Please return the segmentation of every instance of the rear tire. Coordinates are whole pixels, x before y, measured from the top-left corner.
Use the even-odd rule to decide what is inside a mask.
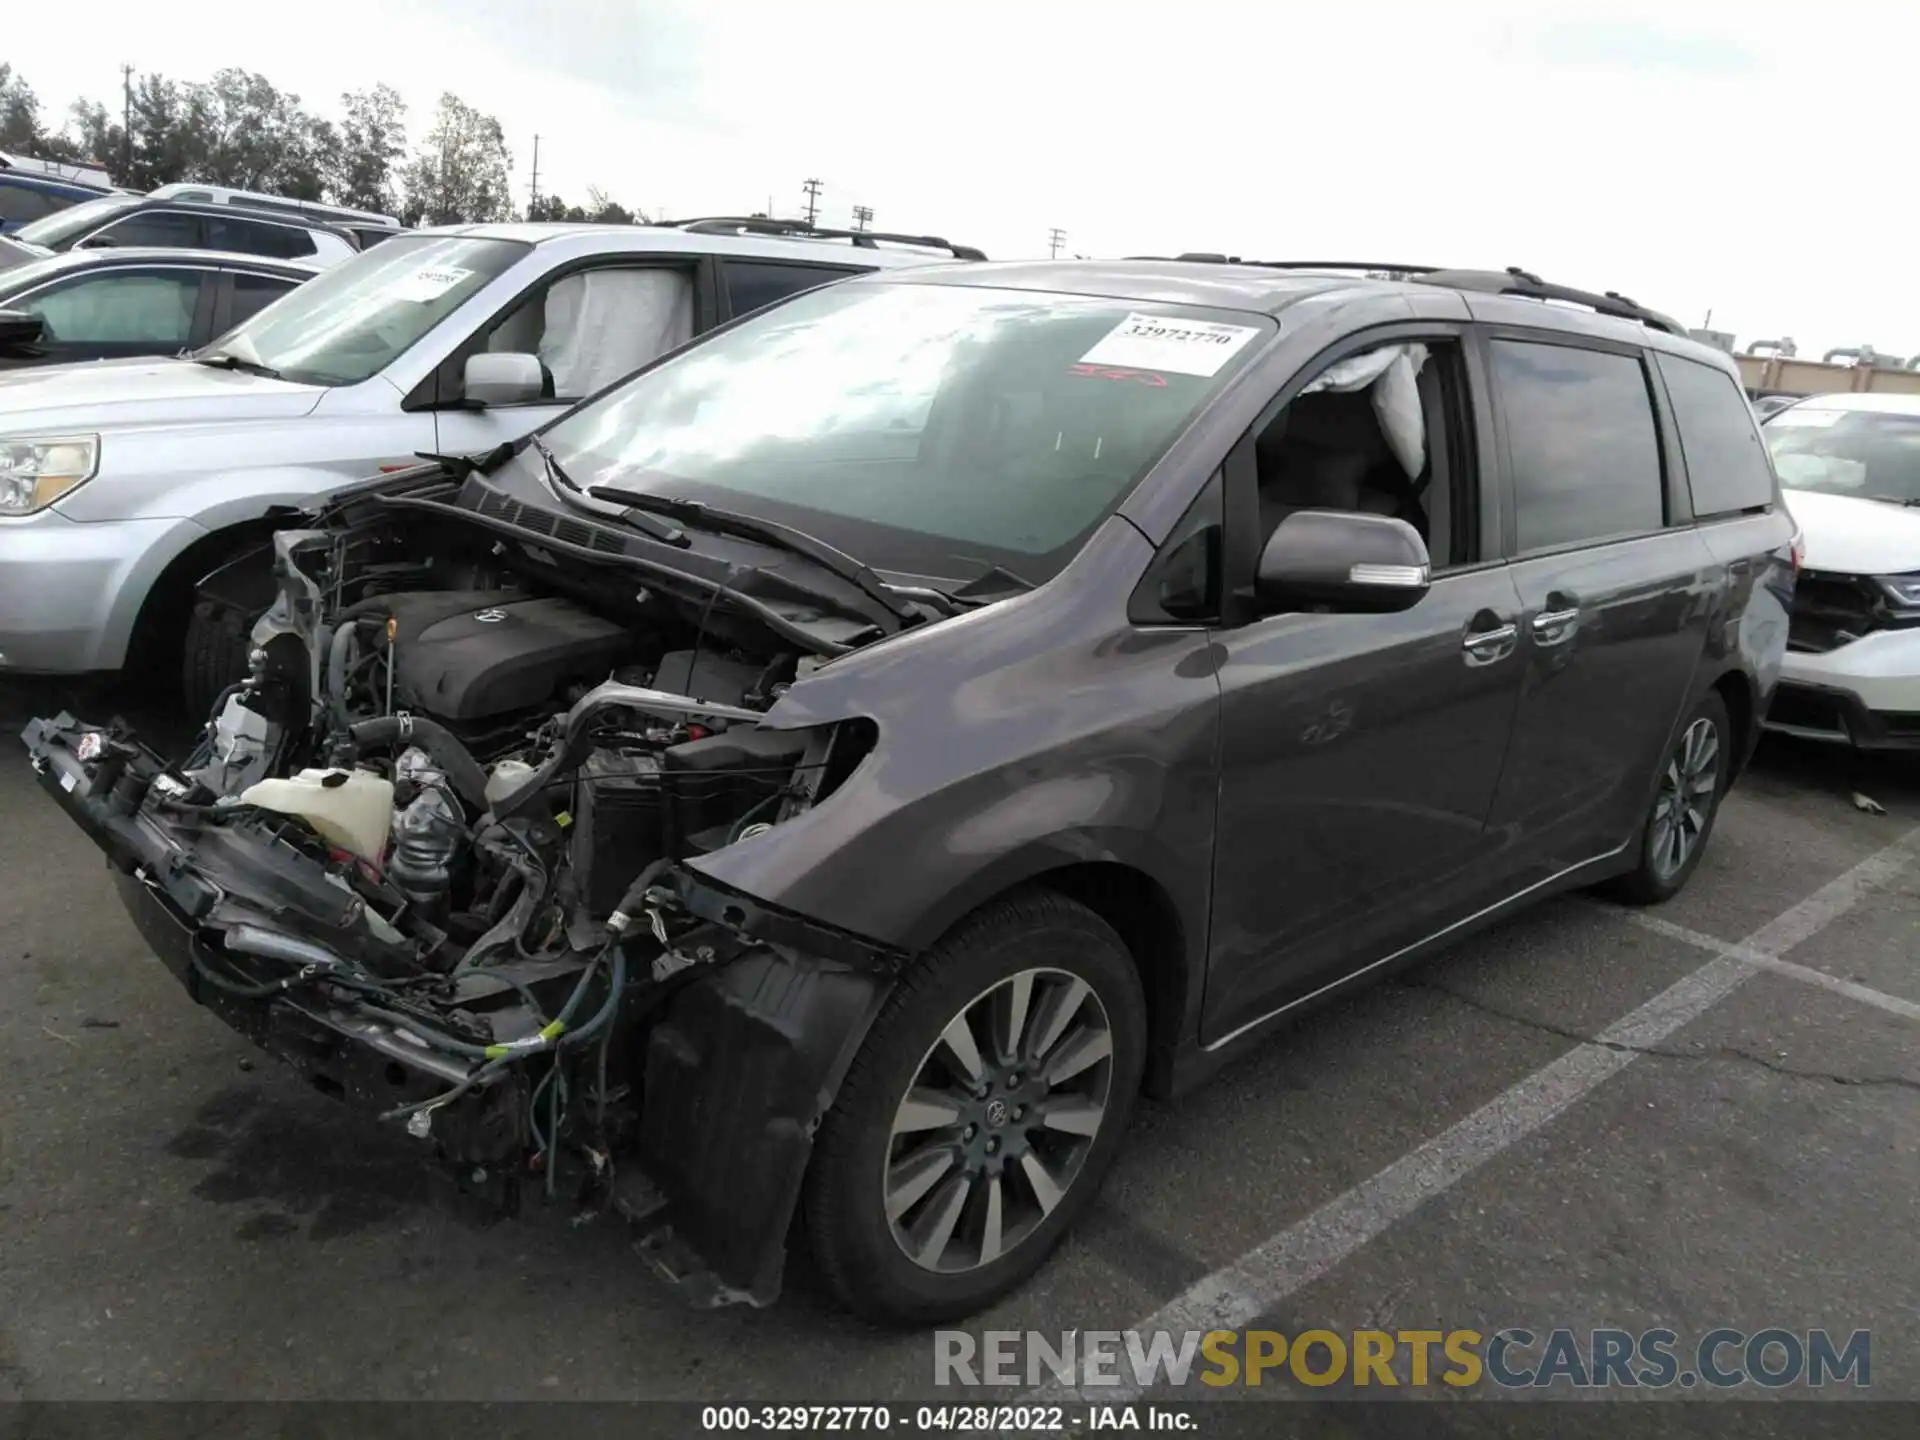
[[[181,685],[185,714],[196,721],[206,720],[222,692],[247,676],[251,632],[255,617],[214,600],[200,600],[193,608],[186,627],[181,675]]]
[[[1003,898],[971,916],[904,973],[866,1039],[820,1129],[803,1196],[804,1225],[821,1279],[842,1305],[873,1321],[922,1325],[974,1314],[1028,1280],[1093,1201],[1122,1141],[1140,1086],[1146,1047],[1145,1002],[1133,958],[1113,928],[1086,907],[1049,891],[1031,890]]]
[[[1636,868],[1608,883],[1605,892],[1624,902],[1643,906],[1664,902],[1685,887],[1705,850],[1732,773],[1734,758],[1730,720],[1719,692],[1709,691],[1687,718],[1662,765],[1655,796],[1638,843]]]

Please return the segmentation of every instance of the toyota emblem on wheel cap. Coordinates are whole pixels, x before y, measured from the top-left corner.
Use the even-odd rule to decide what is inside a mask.
[[[507,618],[507,613],[504,609],[496,608],[489,608],[476,612],[474,618],[478,623],[497,623],[503,621]]]

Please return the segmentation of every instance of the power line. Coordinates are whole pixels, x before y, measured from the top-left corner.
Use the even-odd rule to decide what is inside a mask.
[[[823,186],[818,178],[808,178],[803,185],[803,189],[807,196],[806,209],[806,222],[810,227],[815,223],[818,212],[818,199]]]
[[[862,205],[852,206],[853,229],[857,231],[865,231],[872,222],[875,214],[871,207]]]
[[[1062,228],[1055,227],[1050,229],[1049,234],[1050,258],[1057,258],[1060,250],[1066,239],[1066,233]]]

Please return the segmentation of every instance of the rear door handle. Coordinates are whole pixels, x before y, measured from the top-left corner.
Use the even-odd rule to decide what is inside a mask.
[[[1541,612],[1532,619],[1531,628],[1537,644],[1552,645],[1564,642],[1574,634],[1580,612],[1576,607],[1558,610]]]
[[[1491,665],[1513,653],[1518,635],[1517,627],[1510,622],[1491,629],[1468,633],[1463,640],[1466,663],[1470,666]]]

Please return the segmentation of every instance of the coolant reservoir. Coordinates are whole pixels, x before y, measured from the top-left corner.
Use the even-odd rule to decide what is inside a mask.
[[[326,840],[373,864],[378,864],[385,848],[393,815],[393,784],[387,779],[368,770],[306,769],[289,778],[270,778],[256,783],[241,793],[240,802],[301,818]]]
[[[494,806],[503,797],[518,789],[535,771],[535,767],[523,761],[512,759],[499,761],[490,771],[484,790],[484,798],[489,807]]]

